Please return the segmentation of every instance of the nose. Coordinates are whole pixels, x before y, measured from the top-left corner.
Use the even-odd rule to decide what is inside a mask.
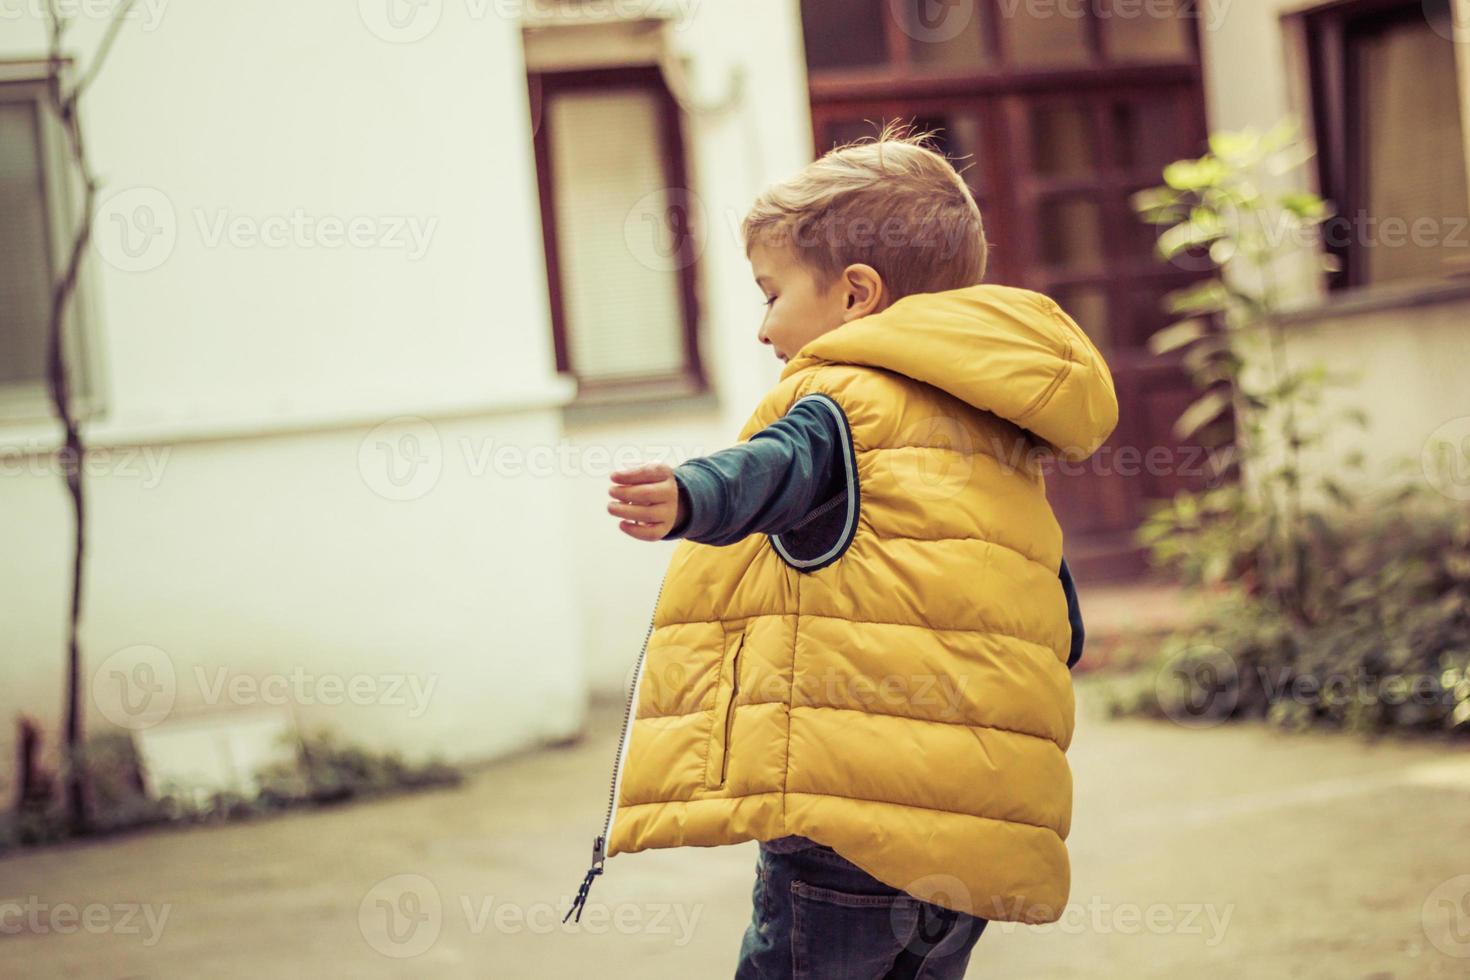
[[[763,344],[770,345],[772,342],[767,335],[764,321],[758,331],[758,340]]]

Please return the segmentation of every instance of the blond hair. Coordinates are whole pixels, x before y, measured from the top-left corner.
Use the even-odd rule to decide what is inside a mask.
[[[938,292],[978,284],[984,277],[988,252],[980,211],[962,177],[945,157],[928,145],[933,133],[911,131],[907,126],[890,124],[879,134],[831,150],[793,176],[770,187],[759,196],[741,225],[748,257],[754,244],[789,248],[826,286],[852,263],[868,264],[880,274],[890,301],[913,293]]]

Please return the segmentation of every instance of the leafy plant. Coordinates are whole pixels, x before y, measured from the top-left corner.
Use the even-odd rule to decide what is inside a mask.
[[[1282,318],[1286,300],[1279,269],[1301,244],[1312,244],[1331,211],[1315,193],[1271,188],[1313,155],[1293,123],[1287,122],[1265,133],[1250,130],[1212,135],[1205,157],[1174,162],[1163,170],[1164,184],[1134,195],[1133,205],[1144,220],[1161,227],[1156,252],[1163,259],[1203,273],[1199,281],[1166,297],[1167,307],[1181,318],[1153,335],[1148,344],[1155,355],[1179,357],[1201,393],[1174,424],[1179,439],[1195,438],[1215,451],[1230,443],[1232,451],[1210,453],[1219,465],[1207,490],[1182,494],[1155,506],[1139,532],[1157,563],[1176,567],[1189,584],[1209,586],[1242,580],[1250,589],[1269,592],[1287,615],[1304,622],[1307,565],[1321,545],[1320,511],[1307,505],[1314,498],[1349,511],[1356,504],[1346,482],[1305,469],[1302,456],[1321,445],[1326,428],[1340,419],[1366,427],[1367,415],[1356,409],[1325,414],[1320,411],[1325,386],[1345,380],[1331,377],[1321,365],[1295,366],[1288,362]],[[1343,461],[1346,468],[1362,470],[1359,454]]]
[[[1174,424],[1176,437],[1197,437],[1223,463],[1209,488],[1156,503],[1138,533],[1155,563],[1173,569],[1203,600],[1195,622],[1169,636],[1152,668],[1111,688],[1113,711],[1167,716],[1191,723],[1254,716],[1292,729],[1319,725],[1365,732],[1383,729],[1470,732],[1470,514],[1413,477],[1368,495],[1351,487],[1352,475],[1364,469],[1362,454],[1349,455],[1338,467],[1307,467],[1303,459],[1323,446],[1328,428],[1343,421],[1365,428],[1368,416],[1357,408],[1327,412],[1322,405],[1327,387],[1345,382],[1318,365],[1294,365],[1287,355],[1284,317],[1288,295],[1279,270],[1313,244],[1331,209],[1314,194],[1278,187],[1313,154],[1289,121],[1271,130],[1212,135],[1209,154],[1165,167],[1164,184],[1133,196],[1140,217],[1160,227],[1158,255],[1201,274],[1198,282],[1166,298],[1179,320],[1149,338],[1155,354],[1180,358],[1202,394]]]

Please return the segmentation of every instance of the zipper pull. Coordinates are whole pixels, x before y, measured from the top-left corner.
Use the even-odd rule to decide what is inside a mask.
[[[573,902],[562,922],[565,923],[575,910],[576,916],[576,921],[580,923],[580,914],[585,905],[592,882],[595,877],[603,873],[603,867],[605,860],[605,839],[602,835],[595,838],[593,850],[592,864],[585,876],[580,886]]]

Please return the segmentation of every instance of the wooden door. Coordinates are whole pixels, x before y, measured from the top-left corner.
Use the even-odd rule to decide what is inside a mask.
[[[1128,195],[1160,182],[1165,163],[1203,152],[1206,134],[1195,22],[1183,6],[1170,22],[1123,26],[1100,15],[1107,5],[1090,4],[1078,24],[1027,22],[1024,6],[1001,0],[972,0],[966,28],[935,28],[929,0],[844,4],[843,24],[865,9],[878,19],[871,45],[844,44],[825,35],[834,0],[805,0],[816,152],[873,132],[888,120],[900,120],[938,131],[942,148],[962,171],[982,210],[991,251],[987,280],[1039,290],[1055,298],[1093,338],[1111,367],[1120,403],[1120,423],[1107,444],[1087,463],[1051,466],[1047,491],[1066,532],[1068,563],[1088,580],[1130,577],[1146,567],[1133,537],[1148,501],[1207,480],[1202,448],[1173,439],[1170,426],[1195,394],[1178,358],[1158,358],[1146,350],[1147,337],[1173,319],[1162,307],[1163,295],[1198,278],[1202,269],[1160,263],[1152,254],[1156,231],[1133,216]],[[855,50],[862,63],[842,60]]]

